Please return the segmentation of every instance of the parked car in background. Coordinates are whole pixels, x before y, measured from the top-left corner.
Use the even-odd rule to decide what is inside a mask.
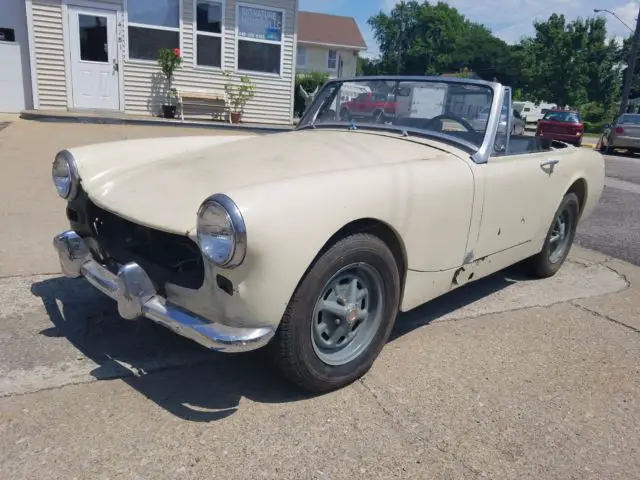
[[[394,95],[386,93],[374,92],[367,92],[359,95],[353,100],[342,103],[341,108],[341,117],[346,120],[368,118],[379,119],[383,119],[387,116],[395,114],[396,108],[396,103]]]
[[[337,389],[361,377],[371,366],[389,338],[398,314],[521,261],[532,277],[546,278],[556,274],[569,254],[578,224],[595,210],[604,186],[604,160],[600,152],[537,141],[532,137],[503,135],[500,131],[502,105],[511,105],[511,90],[498,83],[459,78],[394,76],[332,79],[321,88],[294,131],[265,135],[258,134],[144,138],[68,148],[55,155],[51,175],[71,227],[53,240],[65,276],[84,279],[116,302],[121,317],[132,321],[144,316],[214,351],[239,352],[263,348],[287,378],[307,390],[319,392]],[[395,115],[345,122],[338,109],[344,90],[353,91],[356,85],[371,86],[373,91],[397,92],[419,88],[421,83],[441,87],[445,97],[432,97],[432,109],[422,104],[418,112],[431,112],[428,117]],[[489,108],[484,130],[476,130],[458,113],[482,99]]]
[[[538,104],[530,101],[520,101],[513,103],[514,108],[518,111],[525,122],[525,124],[537,124],[540,119],[549,111],[557,107],[557,104],[542,102]]]
[[[545,114],[543,118],[538,123],[536,134],[537,137],[553,140],[558,140],[578,146],[582,144],[584,132],[584,126],[581,120],[579,113],[575,111],[559,110],[551,110]]]
[[[635,153],[640,152],[640,114],[636,114],[626,113],[617,118],[612,125],[605,125],[605,131],[600,141],[600,151],[607,152],[616,149],[623,149]]]
[[[512,108],[511,129],[511,135],[524,135],[526,126],[524,121],[517,110]],[[490,107],[485,107],[479,111],[478,115],[471,121],[474,129],[482,132],[486,127],[490,111]],[[502,110],[501,119],[499,127],[499,131],[506,132],[506,106],[503,106]]]

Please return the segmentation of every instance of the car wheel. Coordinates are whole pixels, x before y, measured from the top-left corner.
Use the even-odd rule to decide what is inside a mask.
[[[563,199],[555,215],[551,226],[548,231],[542,250],[536,255],[528,259],[526,263],[527,269],[533,276],[540,278],[547,278],[556,274],[566,260],[573,243],[575,236],[579,217],[580,207],[578,197],[573,193],[568,193]]]
[[[336,389],[351,383],[368,371],[388,339],[394,324],[399,307],[400,289],[400,276],[394,255],[382,240],[369,234],[354,234],[335,243],[316,260],[301,281],[288,306],[271,345],[276,364],[288,379],[306,390],[319,393]]]

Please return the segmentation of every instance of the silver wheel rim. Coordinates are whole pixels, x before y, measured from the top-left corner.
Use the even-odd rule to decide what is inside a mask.
[[[558,262],[564,255],[568,246],[570,238],[570,231],[571,227],[570,222],[570,214],[566,208],[557,217],[550,235],[549,240],[550,247],[549,260],[552,264]]]
[[[380,326],[384,309],[383,280],[377,270],[367,264],[357,263],[343,268],[331,277],[325,284],[315,304],[311,325],[311,336],[313,348],[320,360],[329,365],[337,366],[347,364],[364,352],[371,343]]]

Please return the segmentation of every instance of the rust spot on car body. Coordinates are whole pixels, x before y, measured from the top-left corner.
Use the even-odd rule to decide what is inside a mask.
[[[452,281],[452,285],[457,286],[459,285],[458,281],[458,277],[465,271],[465,267],[460,267],[454,274]]]

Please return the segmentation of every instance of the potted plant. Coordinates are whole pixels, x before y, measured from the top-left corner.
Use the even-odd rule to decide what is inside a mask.
[[[167,103],[162,105],[162,109],[164,118],[175,118],[176,106],[174,101],[177,97],[176,89],[172,87],[173,74],[176,68],[182,63],[182,59],[180,49],[176,48],[173,49],[163,48],[158,51],[158,62],[161,68],[162,72],[166,79],[167,85]]]
[[[255,85],[248,76],[240,76],[240,85],[236,85],[234,84],[231,72],[225,72],[224,74],[227,78],[227,82],[224,87],[227,98],[230,108],[231,123],[239,123],[244,112],[244,108],[246,104],[255,94]]]

